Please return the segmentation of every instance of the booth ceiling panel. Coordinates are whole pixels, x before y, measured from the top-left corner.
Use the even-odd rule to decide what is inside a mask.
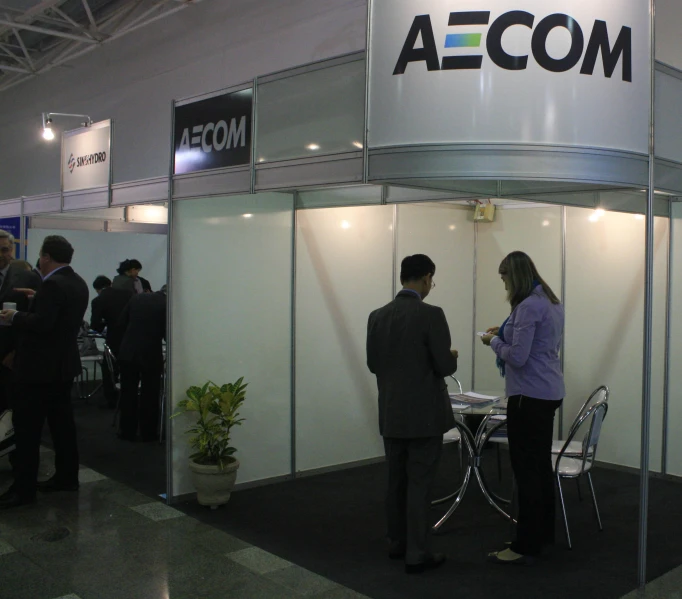
[[[0,92],[5,90],[75,59],[92,50],[196,3],[201,0],[5,0],[0,7]]]

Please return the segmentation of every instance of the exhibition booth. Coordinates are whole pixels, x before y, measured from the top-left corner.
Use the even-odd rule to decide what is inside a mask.
[[[76,249],[75,267],[85,278],[112,272],[120,258],[138,257],[154,274],[154,289],[169,283],[167,416],[172,413],[190,385],[231,382],[241,377],[250,385],[233,440],[241,464],[237,483],[243,488],[377,462],[384,457],[377,421],[376,382],[364,363],[368,313],[390,301],[399,288],[399,263],[406,254],[425,253],[436,262],[435,287],[427,301],[443,307],[459,357],[458,378],[465,390],[504,390],[491,350],[481,344],[475,333],[500,324],[509,313],[497,266],[510,250],[526,251],[565,306],[566,322],[562,352],[567,394],[556,424],[556,439],[563,439],[580,406],[599,384],[610,388],[609,411],[600,437],[598,463],[641,475],[640,513],[632,515],[631,526],[639,529],[639,575],[644,577],[649,472],[668,478],[682,476],[682,400],[675,360],[682,329],[677,290],[682,283],[680,232],[682,184],[682,126],[676,110],[682,97],[682,71],[655,61],[648,1],[581,3],[566,14],[552,14],[540,0],[525,0],[523,10],[477,10],[481,2],[468,2],[459,13],[437,0],[420,3],[418,13],[408,1],[372,0],[369,9],[367,50],[257,77],[240,85],[172,101],[172,158],[168,176],[113,184],[111,179],[76,190],[0,202],[0,217],[29,218],[28,259],[47,232],[68,230]],[[187,415],[167,421],[167,498],[171,502],[193,492],[188,466]],[[168,216],[139,216],[146,206],[166,202]],[[69,153],[62,153],[62,168],[68,168]]]

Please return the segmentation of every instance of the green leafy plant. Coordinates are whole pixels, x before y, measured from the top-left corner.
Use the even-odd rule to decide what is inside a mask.
[[[248,384],[244,384],[242,376],[237,381],[219,386],[210,381],[201,386],[191,386],[186,392],[187,398],[179,402],[178,407],[172,418],[188,412],[198,412],[198,421],[186,432],[191,435],[189,442],[195,453],[190,456],[196,463],[207,465],[217,465],[222,469],[229,463],[234,461],[233,455],[237,450],[230,445],[230,434],[232,427],[240,425],[244,419],[239,417],[238,411],[245,399],[245,390]]]

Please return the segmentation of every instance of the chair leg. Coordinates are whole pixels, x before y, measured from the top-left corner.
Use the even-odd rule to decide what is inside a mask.
[[[501,463],[501,456],[500,445],[498,442],[496,445],[497,458],[498,478],[498,482],[502,483],[501,482],[502,480]]]
[[[587,476],[592,498],[596,516],[600,532],[603,531],[603,527],[599,511],[593,484],[591,477],[591,473],[587,471]]]
[[[582,501],[582,497],[580,485],[580,479],[579,477],[575,479],[577,487],[579,501],[583,502]]]
[[[566,510],[560,476],[557,473],[557,482],[564,521],[566,536],[569,549],[572,549],[572,544],[571,542]]]

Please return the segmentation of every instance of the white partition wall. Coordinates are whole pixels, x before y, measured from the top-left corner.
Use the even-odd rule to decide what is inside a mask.
[[[369,312],[392,300],[393,238],[393,206],[362,207],[299,210],[297,220],[296,302],[296,437],[297,471],[305,471],[383,456],[383,446],[378,432],[376,380],[366,367],[366,329]]]
[[[293,196],[288,194],[260,194],[247,196],[225,197],[180,201],[174,203],[172,259],[172,406],[176,406],[189,386],[212,380],[217,384],[232,382],[242,375],[249,384],[241,415],[246,421],[234,430],[233,439],[241,465],[238,475],[239,483],[290,474],[291,463],[291,291],[293,216]],[[193,491],[187,464],[189,450],[185,431],[192,418],[184,416],[173,421],[173,494],[179,495]]]
[[[671,266],[672,272],[670,298],[672,305],[670,328],[670,344],[669,401],[667,447],[667,473],[682,477],[682,370],[679,358],[682,353],[682,202],[673,202],[671,214],[672,238],[672,257]]]
[[[533,260],[543,278],[559,297],[561,292],[562,257],[561,236],[561,208],[553,206],[510,208],[498,210],[493,223],[478,223],[477,248],[476,309],[476,331],[483,331],[492,326],[500,326],[510,311],[503,284],[498,273],[499,264],[508,253],[518,250],[526,252]],[[495,356],[491,349],[483,346],[480,342],[475,345],[475,389],[482,391],[504,390],[504,383],[495,364]]]
[[[645,223],[641,215],[607,212],[599,216],[595,211],[581,208],[567,208],[567,234],[565,368],[567,396],[564,406],[566,417],[572,419],[580,405],[593,389],[602,384],[608,385],[611,391],[608,415],[602,430],[598,460],[638,468],[640,464],[640,443],[642,388]],[[656,217],[655,222],[655,246],[654,318],[650,466],[655,471],[660,470],[665,326],[665,308],[668,219]]]
[[[452,348],[459,351],[457,376],[465,391],[471,389],[472,361],[473,302],[474,250],[474,230],[471,209],[446,203],[434,204],[397,205],[397,220],[396,285],[399,290],[400,262],[405,256],[420,253],[427,254],[436,264],[435,287],[427,298],[427,302],[442,307],[448,320],[452,341]]]
[[[27,251],[28,261],[35,265],[43,239],[49,235],[61,235],[71,243],[75,250],[72,265],[74,269],[88,284],[91,300],[95,293],[91,286],[97,275],[104,275],[112,279],[117,275],[116,269],[121,261],[128,258],[138,259],[144,267],[140,275],[149,280],[153,290],[157,291],[166,283],[167,273],[167,236],[162,234],[117,233],[100,231],[29,229]],[[85,317],[89,321],[90,306]]]

